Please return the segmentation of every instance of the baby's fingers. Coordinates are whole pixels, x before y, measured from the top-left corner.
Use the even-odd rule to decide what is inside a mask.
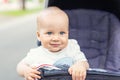
[[[80,72],[79,76],[78,74],[77,80],[85,80],[86,76],[86,72]]]
[[[36,74],[31,74],[31,77],[35,79],[40,79],[42,77]]]
[[[34,69],[32,73],[40,75],[41,73],[39,71],[35,70]]]
[[[86,78],[86,72],[83,72],[83,80],[87,79]]]
[[[86,76],[86,72],[73,71],[72,72],[72,80],[85,80]]]
[[[26,80],[33,80],[35,79],[31,77],[27,77],[27,78],[24,79]]]
[[[72,73],[72,68],[69,68],[68,71],[71,76]]]

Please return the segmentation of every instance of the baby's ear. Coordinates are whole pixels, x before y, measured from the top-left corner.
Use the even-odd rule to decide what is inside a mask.
[[[36,32],[37,38],[40,42],[41,41],[40,38],[40,33],[38,32]]]

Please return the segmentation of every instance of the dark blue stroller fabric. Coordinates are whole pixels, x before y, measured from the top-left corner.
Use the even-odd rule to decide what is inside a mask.
[[[70,36],[69,38],[72,38],[77,40],[79,44],[81,49],[85,54],[87,58],[90,65],[90,68],[98,68],[107,70],[107,72],[92,71],[88,71],[86,80],[120,80],[120,22],[117,17],[112,14],[108,12],[95,10],[77,9],[73,9],[75,10],[65,10],[65,11],[68,15],[69,18]],[[71,77],[67,71],[68,70],[56,71],[57,70],[49,71],[43,70],[43,78],[40,80],[72,80]],[[38,45],[40,45],[40,42],[38,42]],[[111,72],[114,71],[116,72]],[[119,74],[116,73],[118,72]]]
[[[42,78],[38,80],[72,80],[72,78],[70,74],[68,72],[68,67],[65,67],[65,66],[60,69],[62,70],[58,70],[52,69],[54,70],[49,70],[42,68],[41,68],[37,71],[40,71],[42,73],[41,76]],[[94,70],[96,69],[92,70],[88,70],[87,72],[87,75],[86,80],[119,80],[120,78],[120,73],[116,72],[106,71],[102,70],[104,71],[100,70],[102,71],[98,70]]]
[[[117,17],[112,14],[107,12],[94,10],[76,9],[77,10],[73,9],[75,10],[65,10],[69,17],[70,34],[70,38],[72,38],[77,39],[77,40],[80,45],[81,49],[85,54],[89,62],[91,68],[101,68],[109,70],[118,71],[120,71],[120,22],[117,18]]]

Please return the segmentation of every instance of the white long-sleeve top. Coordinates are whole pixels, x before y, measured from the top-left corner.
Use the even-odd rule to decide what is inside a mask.
[[[75,62],[79,60],[82,61],[87,61],[87,60],[83,52],[81,52],[80,48],[76,40],[72,39],[69,39],[67,47],[60,51],[55,53],[53,53],[47,50],[47,49],[42,46],[41,46],[37,48],[31,49],[30,51],[24,59],[23,59],[25,63],[26,63],[31,66],[39,65],[44,64],[48,64],[52,65],[57,61],[62,58],[67,57],[68,57],[72,58],[73,62]]]

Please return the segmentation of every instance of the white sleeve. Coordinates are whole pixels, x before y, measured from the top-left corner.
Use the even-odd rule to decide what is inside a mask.
[[[27,65],[32,66],[30,65],[34,64],[36,56],[35,53],[36,55],[36,51],[33,49],[31,49],[23,59],[23,60]]]
[[[22,61],[26,64],[30,66],[32,63],[32,56],[30,52],[23,58],[23,60]]]
[[[73,58],[75,62],[79,60],[80,61],[87,61],[87,60],[84,54],[80,49],[80,47],[78,43],[75,39],[71,39],[70,42],[71,46],[73,50]]]

